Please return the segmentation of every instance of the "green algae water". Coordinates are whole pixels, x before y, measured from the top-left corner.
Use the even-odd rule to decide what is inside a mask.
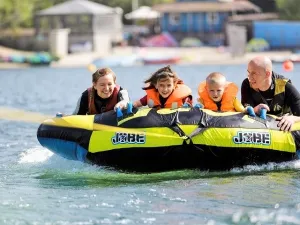
[[[235,168],[230,171],[216,172],[193,170],[183,170],[159,173],[143,174],[126,173],[98,166],[94,166],[64,159],[41,147],[36,138],[37,124],[0,120],[0,148],[1,152],[0,163],[0,224],[69,225],[118,224],[176,224],[180,225],[193,224],[220,225],[235,224],[300,224],[300,160],[278,164],[271,163],[259,166],[246,164],[243,168]],[[72,113],[80,94],[91,85],[91,75],[86,68],[68,69],[57,69],[42,67],[40,68],[0,70],[0,106],[16,108],[53,115],[57,112]],[[193,89],[194,100],[197,96],[197,86],[210,72],[217,71],[223,72],[230,80],[240,85],[247,74],[245,65],[211,66],[173,66],[178,75]],[[135,100],[143,96],[142,82],[160,66],[113,68],[117,75],[117,82],[129,91],[131,99]],[[291,78],[296,87],[300,87],[300,78],[297,77],[300,66],[297,64],[293,73],[284,73],[279,65],[275,65],[275,70]]]

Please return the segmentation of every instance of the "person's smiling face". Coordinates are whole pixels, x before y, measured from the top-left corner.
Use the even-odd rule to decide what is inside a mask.
[[[254,89],[264,90],[264,89],[268,88],[268,77],[265,69],[262,68],[253,63],[249,63],[248,66],[247,73],[248,71],[248,79],[251,87]]]
[[[112,94],[115,87],[115,83],[112,74],[108,74],[103,76],[102,76],[97,80],[98,81],[93,83],[93,86],[99,96],[104,99],[109,98]]]
[[[174,79],[169,77],[165,79],[162,79],[158,80],[156,85],[155,86],[159,93],[163,98],[166,98],[170,96],[170,95],[173,91],[175,87],[174,80]]]

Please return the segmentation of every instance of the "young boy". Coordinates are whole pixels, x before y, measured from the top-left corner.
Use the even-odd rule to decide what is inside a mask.
[[[213,72],[207,76],[206,81],[200,83],[198,90],[199,97],[198,100],[203,106],[204,109],[209,109],[215,111],[220,111],[225,112],[230,111],[245,112],[245,109],[237,98],[236,96],[238,92],[238,88],[235,84],[231,82],[227,82],[225,76],[218,72]]]

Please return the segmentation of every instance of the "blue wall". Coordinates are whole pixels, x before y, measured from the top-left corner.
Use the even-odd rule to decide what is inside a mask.
[[[271,48],[275,49],[284,48],[299,48],[300,46],[300,22],[280,21],[258,21],[253,23],[253,34],[254,38],[264,38],[269,43]]]
[[[170,21],[170,15],[169,13],[165,13],[161,19],[161,26],[163,31],[176,32],[181,32],[185,33],[190,32],[203,32],[218,33],[222,32],[224,27],[224,23],[229,15],[226,13],[218,13],[218,20],[216,24],[209,24],[207,18],[206,13],[180,13],[180,17],[179,22],[178,24],[171,24]]]

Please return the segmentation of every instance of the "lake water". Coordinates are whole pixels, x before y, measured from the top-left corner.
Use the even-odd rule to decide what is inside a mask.
[[[300,161],[289,162],[280,164],[269,164],[261,166],[250,165],[223,172],[217,172],[186,170],[148,174],[129,174],[123,173],[64,159],[41,147],[36,138],[36,132],[39,124],[0,120],[0,155],[0,224],[88,225],[93,224],[205,224],[209,225],[242,224],[300,224]],[[56,69],[44,67],[40,68],[0,70],[0,106],[16,108],[53,115],[57,112],[72,113],[79,96],[91,83],[91,74],[86,68],[76,69]],[[185,82],[192,88],[195,100],[198,85],[210,72],[221,71],[232,81],[240,85],[247,74],[245,65],[226,65],[219,66],[211,65],[209,66],[174,66],[173,68]],[[117,82],[128,90],[133,101],[143,96],[142,83],[158,66],[112,68],[118,74]],[[297,88],[300,84],[300,65],[296,65],[294,72],[285,73],[278,63],[274,70],[291,78]]]

